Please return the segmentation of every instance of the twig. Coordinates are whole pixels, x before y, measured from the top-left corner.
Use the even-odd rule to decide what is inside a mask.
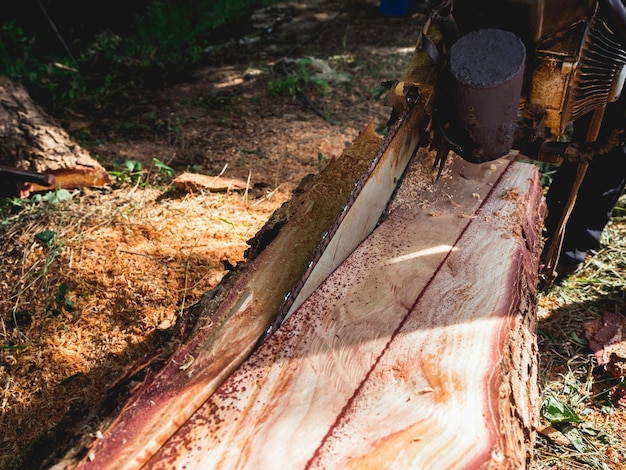
[[[226,170],[228,166],[228,163],[226,163],[219,174],[215,177],[217,178],[221,177],[224,173]]]
[[[186,260],[185,268],[184,277],[183,289],[181,303],[180,312],[181,316],[184,312],[184,308],[185,308],[187,289],[188,291],[187,285],[189,272],[189,268],[191,255],[193,250],[191,250]]]
[[[47,11],[43,5],[40,0],[38,0],[38,4],[44,16],[49,23],[54,32],[77,69],[78,69],[78,63],[59,31],[56,26],[54,22],[48,14]]]
[[[246,201],[247,199],[248,194],[250,185],[251,177],[251,170],[249,170],[248,177],[246,182],[246,186],[242,199],[242,201]]]
[[[251,204],[251,207],[254,207],[258,205],[262,202],[266,200],[269,200],[278,190],[282,185],[283,184],[280,184],[274,189],[258,200]]]
[[[142,253],[129,251],[127,250],[118,249],[118,251],[119,253],[128,254],[135,256],[140,256],[145,257],[151,259],[153,259],[153,256],[149,254]]]

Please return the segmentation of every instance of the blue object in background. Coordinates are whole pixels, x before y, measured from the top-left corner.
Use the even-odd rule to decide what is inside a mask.
[[[403,16],[407,14],[412,13],[416,10],[417,4],[417,0],[380,0],[380,14],[388,16]]]

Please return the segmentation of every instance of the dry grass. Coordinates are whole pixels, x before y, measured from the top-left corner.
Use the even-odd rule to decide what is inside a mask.
[[[609,398],[618,385],[624,385],[624,381],[613,378],[597,365],[597,361],[588,346],[583,334],[583,323],[598,318],[606,311],[626,313],[625,297],[626,292],[626,217],[622,216],[623,209],[618,209],[614,218],[605,231],[603,245],[594,256],[588,258],[582,270],[540,296],[538,334],[540,357],[540,374],[544,406],[542,410],[541,427],[536,446],[534,469],[626,469],[626,410],[614,406]],[[545,427],[549,425],[548,415],[551,399],[566,405],[581,421],[555,425],[559,430],[550,438]]]

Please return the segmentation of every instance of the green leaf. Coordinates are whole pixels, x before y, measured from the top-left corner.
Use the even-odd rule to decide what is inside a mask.
[[[573,342],[581,346],[585,346],[587,345],[587,341],[581,338],[577,333],[572,331],[570,334],[570,336]]]
[[[59,287],[56,295],[55,296],[55,300],[57,303],[61,303],[64,299],[69,290],[69,288],[66,283],[62,283]]]
[[[163,163],[159,160],[157,158],[153,158],[153,163],[154,167],[162,171],[162,173],[166,176],[170,178],[173,176],[174,172],[172,168]]]
[[[556,427],[572,444],[578,452],[583,453],[587,451],[582,434],[579,430],[570,424],[561,424]]]
[[[541,415],[552,424],[580,422],[583,421],[574,410],[555,396],[550,395],[545,398],[542,406]]]
[[[51,230],[44,230],[44,231],[37,233],[34,237],[35,239],[44,243],[50,246],[53,242],[56,232]]]
[[[124,162],[124,166],[131,172],[137,172],[141,171],[142,167],[141,163],[137,161],[133,160],[125,160]]]
[[[64,386],[68,384],[74,380],[82,376],[83,374],[80,372],[78,372],[64,379],[59,384]]]
[[[73,195],[68,191],[64,189],[57,189],[59,190],[49,192],[45,194],[42,198],[42,200],[54,205],[71,200]]]

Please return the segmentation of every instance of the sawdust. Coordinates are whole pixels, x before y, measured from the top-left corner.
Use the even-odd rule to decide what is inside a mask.
[[[197,302],[202,294],[216,285],[224,274],[226,266],[243,259],[246,243],[264,223],[268,213],[288,198],[284,192],[255,205],[243,200],[240,194],[197,194],[175,199],[157,200],[163,191],[148,188],[132,192],[91,193],[53,210],[33,211],[31,224],[27,227],[17,225],[3,235],[2,247],[4,279],[0,288],[0,301],[2,342],[0,380],[3,388],[2,405],[2,468],[32,439],[51,428],[76,407],[88,408],[102,399],[107,388],[129,363],[151,353],[166,341],[178,316],[185,307]],[[46,244],[36,238],[46,230],[55,231],[57,240]],[[85,205],[90,198],[96,206]]]

